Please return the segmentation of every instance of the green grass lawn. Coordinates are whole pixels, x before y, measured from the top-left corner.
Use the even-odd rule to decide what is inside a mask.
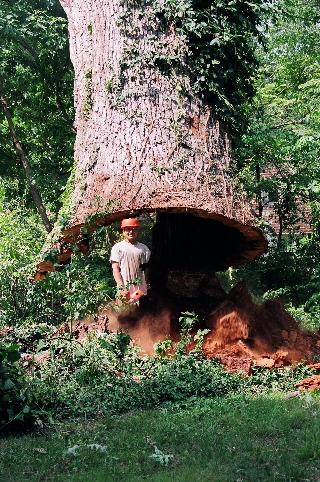
[[[177,404],[168,404],[158,409],[105,418],[93,421],[65,423],[45,434],[37,435],[9,436],[0,440],[0,480],[5,482],[40,481],[80,481],[85,482],[108,481],[133,481],[148,480],[158,482],[172,481],[176,482],[207,481],[217,482],[278,481],[320,481],[320,398],[307,394],[299,398],[287,398],[279,395],[239,396],[211,399],[196,399]],[[107,447],[106,453],[85,446],[94,443]],[[66,455],[66,449],[80,444],[76,456]],[[150,457],[155,451],[155,446],[161,451],[156,459]],[[164,455],[172,455],[166,462]]]

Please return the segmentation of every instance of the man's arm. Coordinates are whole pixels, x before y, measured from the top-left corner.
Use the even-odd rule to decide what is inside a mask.
[[[124,289],[124,285],[123,280],[121,275],[120,266],[118,262],[113,261],[112,264],[113,275],[116,282],[117,286],[119,290],[123,290]]]
[[[149,264],[148,262],[141,265],[140,264],[140,269],[144,272],[145,278],[146,283],[148,291],[150,288],[150,275],[149,277],[150,272],[149,268]]]
[[[151,253],[151,252],[147,246],[145,244],[144,246],[144,250],[145,248],[144,255],[144,263],[140,265],[140,269],[144,272],[146,284],[149,291],[150,287],[150,271],[149,264]]]

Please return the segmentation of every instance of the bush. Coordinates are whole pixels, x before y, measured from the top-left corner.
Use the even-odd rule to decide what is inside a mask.
[[[12,326],[24,324],[40,324],[57,325],[64,321],[82,317],[97,310],[99,306],[109,300],[114,290],[114,284],[109,261],[109,246],[106,241],[106,228],[100,228],[92,235],[90,255],[86,256],[75,252],[71,263],[59,271],[48,274],[44,281],[35,283],[30,282],[36,268],[36,263],[39,258],[45,236],[44,231],[34,213],[22,207],[8,206],[3,199],[0,184],[0,275],[1,279],[0,292],[0,327],[6,325]]]
[[[310,304],[310,299],[305,305],[301,305],[297,307],[295,307],[290,304],[286,306],[287,309],[290,313],[301,325],[305,329],[312,332],[316,332],[320,330],[320,305],[315,306]]]
[[[55,340],[50,349],[50,357],[46,364],[36,369],[30,379],[30,383],[39,408],[46,413],[51,412],[55,418],[68,417],[91,416],[122,413],[137,409],[151,408],[167,402],[175,402],[197,397],[218,397],[241,391],[246,391],[254,394],[267,391],[296,391],[295,385],[298,381],[313,374],[313,370],[301,364],[296,366],[277,369],[254,368],[251,376],[245,377],[241,374],[229,373],[217,361],[201,358],[196,350],[169,357],[164,356],[142,357],[138,354],[138,349],[128,342],[127,334],[114,333],[101,339],[91,336],[82,346],[74,340]]]
[[[309,368],[301,363],[295,366],[289,366],[275,369],[271,369],[260,367],[254,367],[251,376],[246,379],[245,380],[243,388],[247,389],[251,392],[256,393],[263,391],[292,391],[296,390],[295,384],[301,380],[314,374],[315,370]]]
[[[284,238],[279,245],[270,246],[269,252],[260,258],[255,262],[247,265],[237,270],[237,278],[244,277],[255,294],[266,297],[273,297],[277,295],[285,302],[291,302],[296,306],[306,303],[313,296],[319,293],[320,285],[320,240],[315,236],[307,236],[292,235]]]
[[[31,398],[27,386],[26,375],[18,363],[20,356],[16,345],[7,345],[1,344],[0,349],[0,429],[8,428],[11,429],[17,428],[21,429],[31,425],[35,418],[32,408]]]
[[[49,337],[51,336],[55,328],[45,323],[33,323],[32,320],[26,320],[23,324],[14,326],[4,334],[3,338],[5,342],[10,343],[16,345],[21,352],[34,353],[37,351],[39,342],[42,346],[46,339],[48,344],[50,343]]]
[[[184,355],[176,359],[169,359],[141,358],[137,355],[137,350],[130,346],[119,366],[119,354],[115,355],[92,340],[80,348],[71,350],[59,359],[55,354],[41,370],[35,372],[32,382],[34,392],[40,406],[46,411],[51,410],[58,416],[62,414],[71,416],[88,415],[93,416],[98,414],[119,413],[137,409],[154,407],[166,401],[174,401],[183,400],[193,396],[219,396],[237,390],[242,384],[242,376],[227,373],[221,365],[214,361],[200,359],[193,355]]]

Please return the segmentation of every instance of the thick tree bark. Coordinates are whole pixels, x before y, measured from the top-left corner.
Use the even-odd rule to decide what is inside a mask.
[[[266,250],[266,242],[260,230],[254,226],[254,214],[245,199],[233,189],[230,170],[229,138],[215,115],[214,106],[208,105],[193,93],[190,79],[185,73],[186,41],[170,24],[163,26],[155,13],[152,1],[114,0],[60,0],[67,14],[69,26],[71,57],[75,71],[75,86],[76,128],[75,159],[77,164],[69,228],[64,231],[62,240],[69,241],[77,239],[84,224],[93,227],[99,224],[109,224],[124,217],[154,211],[165,214],[187,215],[211,219],[218,230],[216,236],[237,231],[240,236],[229,238],[240,242],[234,247],[235,256],[226,256],[221,266],[243,263],[256,257]],[[161,67],[162,59],[179,59],[180,67],[174,72]],[[193,225],[191,218],[185,217],[185,227]],[[232,230],[220,231],[218,225],[224,226]]]
[[[52,229],[52,225],[47,215],[45,207],[43,203],[40,195],[37,188],[35,180],[33,176],[31,168],[27,157],[17,135],[15,127],[13,122],[12,115],[10,110],[6,99],[3,93],[2,88],[0,88],[0,102],[8,123],[9,128],[13,144],[17,153],[19,156],[23,167],[25,172],[26,177],[34,203],[44,225],[47,232],[50,232]]]
[[[148,7],[141,11],[145,14],[138,20],[139,11],[132,13],[141,31],[137,44],[136,60],[142,65],[137,73],[135,65],[126,69],[124,75],[120,67],[130,56],[128,45],[134,42],[126,38],[118,24],[119,17],[126,14],[126,8],[120,0],[74,1],[62,3],[68,15],[70,35],[71,56],[75,70],[75,90],[77,138],[75,148],[75,158],[78,162],[74,196],[74,213],[70,224],[84,223],[88,215],[98,212],[109,211],[116,212],[164,207],[198,208],[232,217],[237,207],[232,196],[231,187],[228,177],[229,157],[229,145],[228,140],[211,108],[204,106],[199,99],[181,95],[177,87],[177,79],[168,77],[152,66],[143,66],[143,58],[152,52],[153,47],[149,27]],[[180,42],[173,32],[157,34],[165,46]],[[237,206],[242,212],[237,213],[241,220],[248,216],[244,206]],[[109,92],[121,88],[121,93]]]

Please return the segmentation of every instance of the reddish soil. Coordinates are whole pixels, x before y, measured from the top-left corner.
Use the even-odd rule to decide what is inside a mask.
[[[320,363],[315,363],[313,364],[309,364],[308,367],[314,370],[319,371],[320,371]]]
[[[296,386],[299,390],[306,391],[320,390],[320,375],[317,375],[317,374],[310,377],[304,379],[297,383]],[[310,368],[317,371],[320,371],[320,363],[314,363],[307,366]]]
[[[217,358],[230,370],[239,370],[239,368],[248,373],[253,365],[270,368],[279,367],[296,363],[300,361],[312,362],[315,356],[320,353],[320,336],[302,331],[295,320],[285,310],[279,301],[268,301],[261,305],[255,304],[244,284],[239,284],[229,293],[224,301],[207,317],[206,324],[212,330],[205,339],[204,350],[207,356]]]
[[[295,385],[299,388],[299,390],[307,391],[320,390],[320,375],[314,375],[310,377],[305,379],[304,379]]]
[[[210,332],[205,338],[203,349],[205,355],[209,358],[216,358],[230,371],[242,371],[249,374],[253,365],[270,368],[281,367],[303,361],[311,364],[320,353],[320,335],[305,332],[300,329],[297,322],[286,312],[279,301],[268,301],[261,305],[254,303],[245,285],[241,282],[228,293],[223,300],[219,302],[217,307],[205,316],[203,323],[196,328],[210,328]],[[154,344],[169,337],[176,343],[179,338],[178,313],[172,302],[166,302],[162,299],[154,303],[149,309],[133,307],[127,311],[121,312],[106,308],[99,313],[95,320],[83,320],[75,323],[73,329],[76,335],[81,341],[89,331],[115,331],[120,329],[128,333],[144,354],[154,354]],[[66,325],[59,330],[60,334],[69,330]]]

